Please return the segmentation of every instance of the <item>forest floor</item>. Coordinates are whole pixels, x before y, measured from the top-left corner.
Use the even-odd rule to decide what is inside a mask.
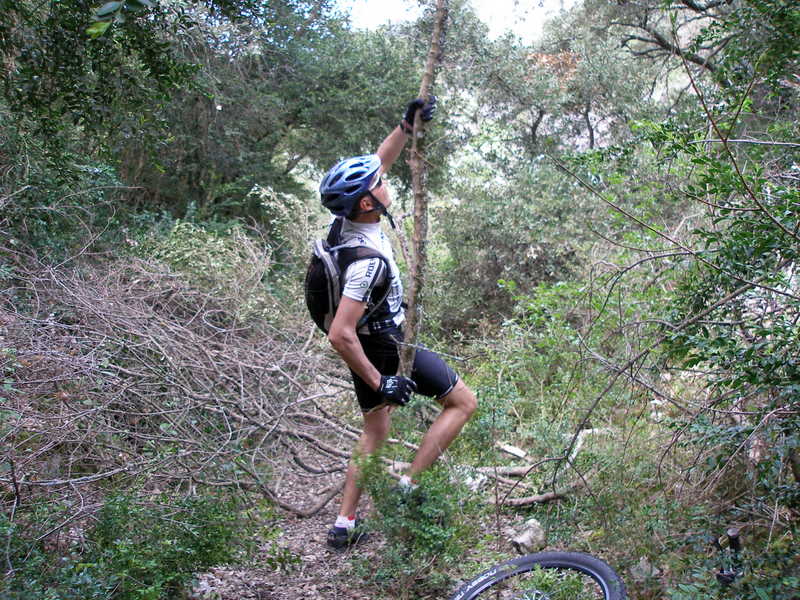
[[[279,538],[265,543],[250,566],[228,566],[218,567],[200,575],[190,598],[200,600],[296,600],[300,598],[313,598],[365,600],[374,598],[373,591],[353,580],[349,558],[351,553],[377,560],[383,541],[378,533],[372,533],[368,539],[355,547],[342,551],[336,551],[326,545],[326,533],[336,517],[336,503],[331,501],[327,507],[311,518],[286,517],[278,526],[283,532]],[[299,558],[299,562],[284,569],[269,565],[259,565],[259,557],[270,555],[273,542]]]
[[[296,600],[300,598],[321,598],[333,600],[375,600],[388,597],[372,585],[366,583],[358,572],[358,564],[376,568],[381,564],[385,541],[381,533],[369,527],[368,519],[377,517],[367,496],[363,498],[359,514],[366,515],[369,537],[363,542],[346,550],[335,550],[326,545],[326,534],[337,516],[338,495],[313,517],[301,518],[283,511],[279,520],[270,522],[271,529],[282,531],[279,537],[261,542],[258,551],[248,564],[220,566],[196,576],[196,581],[189,596],[189,600]],[[493,510],[487,509],[487,522],[479,529],[488,531],[499,527],[503,535],[495,538],[508,540],[518,516],[503,514],[498,521]],[[481,558],[473,549],[459,563],[459,570],[469,575],[478,572]],[[308,493],[308,485],[298,478],[292,488],[286,490],[288,498]],[[276,546],[297,558],[283,565],[276,565],[274,559]],[[516,555],[507,541],[504,548],[498,548],[508,559]],[[452,591],[461,583],[457,581],[452,584]]]
[[[206,572],[196,574],[196,581],[189,595],[189,600],[295,600],[302,598],[376,600],[392,597],[365,581],[363,573],[366,568],[373,572],[383,564],[385,540],[377,527],[370,527],[369,520],[379,518],[368,495],[363,496],[359,508],[359,516],[364,518],[369,537],[364,542],[345,550],[334,550],[326,544],[327,531],[335,521],[341,496],[340,491],[312,517],[303,518],[276,507],[277,514],[264,527],[265,539],[258,541],[258,550],[247,564],[218,566]],[[314,475],[297,468],[297,464],[281,463],[280,459],[273,467],[279,472],[281,501],[298,508],[312,505],[341,483],[345,472]],[[356,438],[358,419],[347,404],[342,404],[340,397],[321,406],[324,416],[334,418],[342,427],[331,429],[312,421],[294,422],[294,427],[305,426],[307,431],[329,447],[348,453]],[[486,522],[478,526],[477,531],[491,532],[498,552],[508,558],[517,556],[508,540],[524,519],[522,515],[503,511],[499,514],[488,504],[485,513]],[[346,460],[316,452],[313,446],[298,444],[295,448],[305,461],[323,469],[346,466]],[[459,577],[476,574],[486,557],[481,557],[474,544],[466,543],[472,555],[459,560],[458,573],[453,573],[453,591],[457,587]]]
[[[197,580],[189,596],[190,600],[296,600],[300,598],[349,599],[360,600],[375,599],[375,592],[354,578],[352,564],[355,557],[370,559],[371,565],[376,562],[384,543],[380,533],[370,530],[368,538],[354,547],[343,550],[335,550],[326,544],[327,532],[337,517],[340,492],[311,517],[301,517],[278,507],[263,528],[264,538],[257,541],[258,550],[246,564],[219,566],[196,576]],[[284,463],[280,470],[280,501],[299,508],[314,504],[333,487],[338,487],[344,478],[344,472],[315,477]],[[325,443],[342,451],[348,451],[353,441],[339,435],[324,435],[319,431],[315,431]],[[369,497],[365,494],[359,506],[359,515],[370,517],[373,511]],[[321,467],[335,467],[337,462],[344,466],[340,459],[328,459],[327,464],[315,463]],[[304,456],[312,463],[309,453]]]

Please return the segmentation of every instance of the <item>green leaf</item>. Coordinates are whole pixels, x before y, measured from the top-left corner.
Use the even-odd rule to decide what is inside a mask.
[[[86,29],[86,33],[92,38],[95,39],[103,35],[110,25],[110,21],[96,21]]]
[[[98,18],[107,18],[113,13],[117,11],[121,8],[123,3],[120,1],[112,1],[106,3],[96,11],[95,16]]]
[[[769,600],[770,596],[761,588],[755,588],[755,591],[761,600]]]

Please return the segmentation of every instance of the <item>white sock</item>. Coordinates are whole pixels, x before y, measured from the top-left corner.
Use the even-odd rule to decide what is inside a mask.
[[[334,525],[335,527],[352,529],[355,525],[355,514],[351,517],[349,516],[339,515],[336,520]]]
[[[402,475],[399,480],[399,484],[401,488],[409,490],[415,490],[418,486],[411,478],[411,477],[407,475]]]

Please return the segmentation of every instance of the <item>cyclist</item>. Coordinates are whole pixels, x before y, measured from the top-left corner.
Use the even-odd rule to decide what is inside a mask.
[[[382,142],[374,155],[360,156],[341,161],[326,174],[320,185],[321,203],[336,216],[343,217],[339,244],[367,246],[380,252],[387,260],[368,258],[352,262],[344,272],[342,297],[328,332],[328,340],[350,369],[356,394],[363,416],[363,432],[355,448],[355,454],[371,454],[386,440],[390,427],[390,414],[394,407],[405,405],[414,391],[435,398],[444,408],[425,435],[407,473],[400,479],[400,491],[412,490],[415,485],[413,477],[431,465],[450,444],[477,408],[475,396],[448,365],[435,353],[424,349],[417,350],[410,378],[396,374],[399,362],[399,343],[403,338],[402,284],[390,243],[380,227],[380,219],[391,205],[393,199],[381,178],[399,157],[411,132],[415,112],[420,109],[422,121],[430,121],[435,110],[436,98],[432,95],[427,102],[417,99],[410,103],[402,121]],[[352,460],[347,472],[338,519],[328,533],[327,543],[335,548],[343,548],[359,541],[364,535],[357,525],[356,510],[361,495],[356,467]],[[369,308],[373,289],[389,283],[389,295],[360,328],[357,323]]]

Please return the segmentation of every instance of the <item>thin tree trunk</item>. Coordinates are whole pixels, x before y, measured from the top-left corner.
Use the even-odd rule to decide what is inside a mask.
[[[413,249],[410,255],[409,276],[409,292],[407,298],[406,324],[405,329],[406,344],[402,347],[399,373],[410,376],[415,352],[415,345],[420,326],[420,301],[427,258],[427,209],[428,201],[425,185],[427,166],[424,156],[424,140],[421,135],[424,127],[418,110],[413,122],[412,145],[408,161],[411,170],[414,205],[414,228],[412,241]],[[436,12],[428,55],[419,93],[419,97],[424,99],[428,97],[435,78],[435,72],[442,59],[442,45],[448,13],[448,0],[436,0]]]

